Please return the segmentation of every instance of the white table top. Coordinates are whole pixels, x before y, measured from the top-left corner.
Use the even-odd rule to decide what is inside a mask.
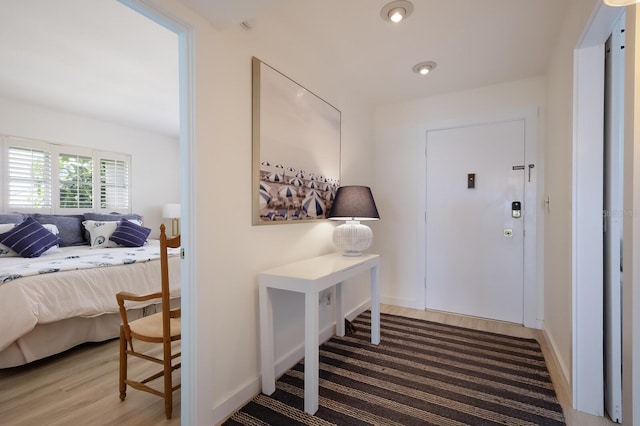
[[[345,275],[345,278],[377,264],[380,255],[374,254],[363,254],[357,257],[344,256],[340,253],[329,254],[284,265],[264,271],[259,274],[260,286],[264,286],[302,292],[317,291],[334,283],[333,281],[324,283],[325,279],[333,279],[338,275]]]

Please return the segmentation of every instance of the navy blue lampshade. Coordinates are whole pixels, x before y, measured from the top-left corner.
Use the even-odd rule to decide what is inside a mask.
[[[334,220],[378,220],[380,217],[370,188],[366,186],[340,186],[337,191],[332,205],[327,217]]]

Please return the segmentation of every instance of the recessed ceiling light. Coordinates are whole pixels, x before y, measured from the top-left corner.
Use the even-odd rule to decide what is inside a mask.
[[[381,9],[380,14],[383,20],[392,22],[397,23],[411,15],[413,11],[413,5],[411,2],[404,0],[397,0],[387,4]]]
[[[417,73],[423,75],[425,75],[432,71],[437,65],[435,62],[431,61],[426,61],[428,62],[421,62],[413,66],[412,70]]]

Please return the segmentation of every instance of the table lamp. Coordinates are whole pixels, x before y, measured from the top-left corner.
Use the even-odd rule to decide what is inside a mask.
[[[172,227],[172,238],[180,234],[180,222],[179,224],[181,213],[181,204],[165,204],[163,207],[163,218],[167,218],[171,219]]]
[[[367,226],[360,223],[360,221],[380,219],[370,188],[365,186],[340,186],[337,191],[332,205],[327,217],[332,220],[345,220],[346,223],[338,226],[334,229],[333,236],[333,241],[337,248],[341,250],[345,256],[360,256],[364,250],[368,249],[371,245],[373,240],[373,231]]]
[[[611,6],[626,6],[630,5],[634,3],[640,3],[640,0],[604,0],[604,4]]]

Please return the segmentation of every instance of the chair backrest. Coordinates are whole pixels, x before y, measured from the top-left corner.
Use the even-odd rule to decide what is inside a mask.
[[[171,315],[170,302],[169,269],[168,260],[168,248],[177,248],[181,246],[181,239],[180,235],[170,238],[167,237],[166,232],[165,225],[161,223],[160,230],[160,252],[161,274],[162,298],[163,326],[163,335],[165,340],[170,339],[170,321]]]

